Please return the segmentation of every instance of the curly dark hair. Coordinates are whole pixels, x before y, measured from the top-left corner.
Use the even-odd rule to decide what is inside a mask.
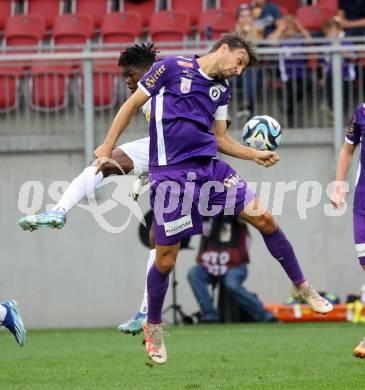
[[[239,33],[234,32],[225,34],[217,41],[215,43],[209,52],[213,52],[219,49],[223,44],[227,44],[230,50],[239,49],[245,49],[249,57],[249,61],[247,67],[255,66],[258,62],[258,56],[253,45],[250,41],[246,39]]]
[[[136,44],[127,48],[125,51],[121,52],[119,60],[118,65],[122,67],[129,66],[134,66],[140,68],[150,67],[155,61],[158,51],[154,49],[154,44],[148,42],[146,43]]]

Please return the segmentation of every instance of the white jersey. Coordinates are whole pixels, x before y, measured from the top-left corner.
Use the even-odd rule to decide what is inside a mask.
[[[120,145],[119,148],[133,161],[135,172],[138,174],[144,173],[148,173],[149,159],[149,144],[150,140],[149,136],[144,138],[140,139]],[[141,108],[144,115],[148,123],[150,121],[151,107],[151,98]]]

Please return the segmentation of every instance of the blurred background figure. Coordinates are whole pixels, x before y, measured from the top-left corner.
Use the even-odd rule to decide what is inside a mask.
[[[346,29],[347,35],[352,36],[365,36],[365,0],[339,0],[339,9],[337,13],[338,20],[339,20],[343,28]]]
[[[229,298],[235,302],[239,307],[245,318],[251,321],[262,322],[271,322],[276,320],[270,312],[266,311],[255,293],[252,293],[242,286],[243,281],[247,278],[247,265],[249,261],[248,249],[249,239],[249,232],[246,224],[238,220],[236,216],[221,215],[215,219],[208,217],[204,218],[203,229],[199,252],[197,256],[197,264],[190,269],[188,273],[188,280],[201,310],[201,318],[202,322],[219,322],[223,315],[214,307],[212,295],[208,292],[208,285],[216,285],[220,283],[227,293]]]
[[[263,35],[264,31],[262,26],[255,20],[253,13],[253,8],[248,4],[243,4],[236,10],[236,23],[233,31],[240,33],[247,39],[254,41],[263,39]]]
[[[243,75],[237,77],[237,85],[238,109],[237,116],[248,118],[254,114],[254,103],[256,99],[256,94],[259,74],[256,69],[250,68],[245,71]],[[243,4],[236,10],[236,23],[234,29],[234,31],[242,34],[246,39],[250,39],[252,41],[263,40],[264,27],[255,21],[252,10],[254,9],[248,4]]]
[[[347,109],[349,101],[348,100],[350,88],[353,88],[353,84],[356,79],[356,71],[354,61],[356,59],[353,53],[343,53],[344,58],[342,64],[342,79],[343,81],[344,105]],[[322,73],[320,81],[320,85],[324,87],[326,100],[331,112],[333,108],[333,100],[332,65],[331,56],[327,54],[324,57],[323,61]],[[328,20],[324,23],[322,28],[324,36],[329,39],[334,40],[345,38],[346,34],[339,21],[335,17]]]
[[[281,18],[281,14],[279,9],[277,5],[273,3],[269,2],[269,3],[265,0],[253,0],[252,3],[253,15],[256,20],[256,23],[263,29],[263,33],[264,37],[266,37],[275,30],[276,22]]]
[[[287,118],[288,125],[294,127],[298,126],[298,103],[303,100],[304,93],[308,90],[309,84],[307,60],[298,54],[293,55],[285,51],[285,48],[279,56],[279,67],[281,80],[284,84],[284,113]],[[268,40],[275,42],[279,40],[293,40],[293,43],[287,41],[280,46],[284,47],[294,47],[303,46],[303,44],[294,40],[303,39],[311,39],[311,35],[294,16],[288,15],[277,21],[275,30],[268,36]]]

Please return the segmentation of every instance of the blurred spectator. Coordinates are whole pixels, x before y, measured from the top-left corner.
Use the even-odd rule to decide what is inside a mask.
[[[247,273],[247,263],[249,262],[248,249],[248,243],[249,236],[247,225],[238,221],[236,216],[230,216],[220,215],[217,219],[205,218],[203,224],[203,232],[201,240],[200,249],[197,258],[198,264],[190,269],[188,273],[188,279],[198,303],[201,309],[203,322],[217,322],[221,319],[218,311],[214,308],[213,299],[208,291],[208,284],[212,285],[221,282],[231,298],[238,304],[245,317],[252,321],[263,322],[270,322],[276,320],[271,313],[265,310],[261,302],[255,294],[245,289],[241,284],[246,279]]]
[[[237,115],[240,116],[250,117],[254,110],[254,105],[258,75],[258,74],[255,68],[248,68],[242,75],[237,77],[238,105],[238,111]],[[236,16],[236,23],[233,31],[243,34],[242,35],[247,39],[254,41],[263,39],[263,27],[258,26],[253,16],[252,7],[248,4],[243,4],[237,9]]]
[[[339,0],[339,10],[337,16],[342,26],[342,27],[346,29],[349,36],[361,36],[365,35],[365,0]]]
[[[263,27],[258,25],[255,20],[253,15],[252,8],[249,4],[243,4],[237,9],[236,16],[236,23],[233,31],[240,33],[247,39],[254,41],[263,39]]]
[[[285,86],[286,98],[284,98],[284,110],[287,116],[289,126],[298,126],[297,115],[294,117],[295,106],[299,102],[303,100],[303,97],[309,86],[309,82],[307,64],[307,60],[298,54],[292,54],[287,52],[284,48],[293,47],[300,47],[304,43],[296,42],[286,42],[281,45],[283,49],[279,57],[279,67],[281,79]],[[311,39],[311,35],[301,24],[295,17],[288,15],[277,21],[277,25],[275,30],[268,37],[269,41],[286,40]]]
[[[264,37],[266,37],[275,30],[276,21],[281,18],[281,14],[279,8],[273,3],[269,3],[265,0],[253,0],[252,3],[253,11],[253,15],[256,20],[256,22],[264,31]]]
[[[343,98],[345,108],[348,103],[349,91],[352,86],[351,85],[356,78],[356,72],[354,62],[355,58],[353,53],[344,53],[343,68],[342,76],[343,84],[344,100]],[[332,77],[332,64],[330,55],[325,55],[322,61],[322,73],[320,81],[320,85],[325,88],[327,101],[331,110],[333,107],[333,100]],[[331,18],[324,23],[322,28],[325,38],[336,40],[345,37],[345,32],[336,18]]]

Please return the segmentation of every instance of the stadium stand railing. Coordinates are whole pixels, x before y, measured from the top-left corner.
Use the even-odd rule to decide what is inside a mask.
[[[258,46],[261,61],[257,69],[251,69],[233,80],[233,97],[231,107],[232,127],[238,130],[250,115],[265,113],[274,116],[287,128],[331,128],[336,121],[336,116],[340,112],[342,125],[355,105],[364,100],[365,47],[361,40],[354,39],[328,43],[322,39],[315,39],[309,43],[305,41],[286,42],[282,41],[274,45],[263,44]],[[86,29],[79,31],[72,30],[76,37],[70,34],[72,42],[78,41],[79,45],[53,45],[40,46],[37,39],[45,29],[41,29],[26,40],[33,38],[33,46],[4,46],[0,59],[0,108],[2,119],[14,119],[15,114],[18,123],[33,111],[44,116],[57,112],[60,117],[68,117],[71,123],[75,111],[84,108],[84,84],[86,79],[82,71],[86,61],[92,64],[91,82],[93,87],[92,110],[99,111],[106,119],[106,128],[119,103],[127,96],[117,63],[120,49],[128,44],[121,39],[121,43],[106,44],[98,43],[84,45],[91,33],[90,25],[86,23]],[[178,42],[162,42],[163,48],[160,55],[186,55],[206,53],[212,42],[206,41],[191,42],[180,41]],[[23,129],[33,125],[25,119]],[[5,123],[2,127],[2,132],[10,131]],[[176,51],[176,46],[183,47]],[[78,115],[85,115],[82,111]],[[70,37],[66,34],[66,40]]]

